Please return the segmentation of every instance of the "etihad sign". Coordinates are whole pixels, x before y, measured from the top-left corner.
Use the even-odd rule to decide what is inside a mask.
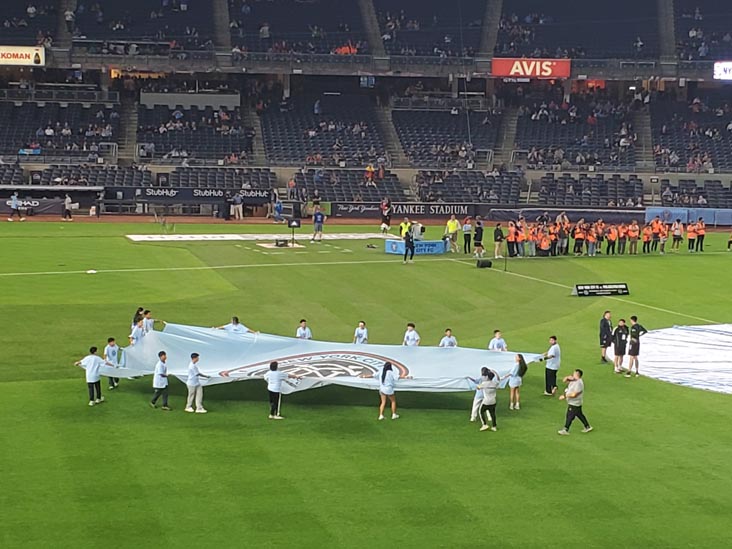
[[[539,59],[517,58],[494,58],[492,61],[492,76],[502,77],[523,78],[569,78],[571,73],[571,59]]]

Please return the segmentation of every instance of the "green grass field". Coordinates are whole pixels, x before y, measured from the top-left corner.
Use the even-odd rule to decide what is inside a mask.
[[[510,261],[507,272],[476,269],[471,262],[424,258],[408,266],[361,241],[341,241],[266,255],[247,242],[130,243],[124,234],[160,231],[158,224],[7,223],[0,226],[0,389],[1,547],[10,547],[652,547],[729,547],[728,517],[732,514],[732,442],[730,397],[648,380],[619,378],[598,362],[597,323],[604,309],[612,309],[616,318],[636,314],[648,329],[708,321],[732,323],[731,254],[724,253],[726,234],[709,236],[708,254]],[[376,422],[376,393],[334,387],[287,396],[283,406],[287,421],[268,422],[265,385],[256,382],[206,388],[207,416],[183,414],[184,385],[172,381],[172,414],[148,408],[152,380],[124,381],[103,406],[88,408],[82,370],[71,366],[93,343],[101,348],[110,334],[124,341],[136,306],[150,307],[158,319],[205,326],[223,324],[233,314],[262,332],[292,335],[301,316],[307,318],[317,339],[348,341],[359,318],[368,321],[371,342],[399,344],[406,321],[416,322],[424,343],[436,345],[445,327],[452,327],[462,346],[484,348],[494,328],[501,328],[511,349],[544,352],[549,334],[557,334],[563,347],[563,374],[578,366],[585,370],[585,410],[596,431],[558,437],[566,406],[543,396],[543,367],[531,367],[522,389],[522,411],[509,413],[507,392],[499,393],[499,431],[483,433],[467,420],[473,393],[440,395],[400,393],[401,420]],[[597,281],[628,281],[632,294],[627,300],[572,298],[566,285]],[[177,232],[273,231],[273,227],[178,226]],[[15,274],[96,270],[98,274]],[[329,227],[330,232],[374,229]]]

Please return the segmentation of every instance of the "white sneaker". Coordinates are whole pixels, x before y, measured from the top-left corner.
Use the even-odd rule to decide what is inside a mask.
[[[480,431],[485,431],[490,429],[491,428],[487,425],[482,425],[480,429]]]
[[[412,260],[411,258],[408,262],[411,264],[415,263],[414,262],[413,258]]]
[[[274,419],[275,416],[274,416],[270,414],[268,417],[268,419]]]
[[[512,403],[510,403],[509,409],[512,410],[514,410],[514,404]]]
[[[558,431],[558,434],[561,435],[568,436],[570,434],[566,429],[562,429]]]
[[[282,420],[285,418],[282,416],[276,415],[272,417],[274,418],[272,419],[278,420]]]
[[[94,406],[95,404],[95,402],[93,401],[89,401],[89,405],[88,403],[89,406]]]
[[[549,393],[545,391],[544,390],[543,396],[553,396],[553,393]]]
[[[593,427],[591,426],[586,428],[585,428],[581,431],[584,433],[588,433],[592,431],[593,429]]]
[[[407,262],[405,259],[402,263],[406,265],[407,263]]]
[[[13,222],[13,219],[12,218],[8,218],[7,221],[9,222]]]
[[[203,408],[202,408],[195,410],[195,413],[203,414],[207,413],[207,410]]]
[[[391,419],[394,420],[398,419],[400,416],[397,414],[392,414],[392,415]]]
[[[497,428],[496,427],[492,427],[489,429],[493,432],[496,432],[497,430]]]
[[[21,217],[20,220],[22,222],[26,220],[26,219],[25,217]]]
[[[514,410],[520,410],[520,403],[516,403],[514,407]]]
[[[384,420],[384,416],[383,415],[379,415],[381,416],[378,416],[378,419],[379,421]]]
[[[185,412],[189,412],[190,413],[194,412],[194,409],[189,407],[188,407],[184,409]]]
[[[477,418],[473,417],[471,417],[470,420],[470,422],[476,422]]]

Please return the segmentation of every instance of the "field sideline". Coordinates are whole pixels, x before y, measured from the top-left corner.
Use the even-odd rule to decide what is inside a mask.
[[[640,547],[723,547],[732,543],[724,517],[732,512],[730,397],[648,380],[619,378],[598,362],[597,325],[603,310],[612,309],[615,319],[636,314],[648,329],[684,324],[732,323],[731,253],[725,253],[727,234],[710,234],[707,254],[516,260],[480,271],[461,254],[423,259],[405,267],[397,257],[384,255],[381,241],[334,241],[294,250],[265,250],[250,242],[132,243],[123,235],[160,233],[158,224],[33,223],[0,225],[0,304],[0,390],[2,487],[2,547],[140,547],[186,545],[233,547]],[[376,422],[376,393],[334,387],[285,397],[283,422],[268,422],[265,385],[255,382],[206,388],[207,416],[182,413],[185,386],[173,380],[170,414],[148,408],[151,379],[123,382],[103,406],[87,408],[83,372],[72,365],[93,343],[101,348],[110,334],[124,343],[136,306],[151,308],[158,319],[211,327],[237,313],[247,325],[267,333],[292,335],[301,316],[307,318],[317,340],[350,341],[357,320],[367,320],[372,343],[400,343],[406,321],[415,322],[425,344],[436,345],[446,326],[452,328],[461,346],[484,348],[494,328],[501,328],[511,350],[544,352],[549,334],[558,335],[563,351],[562,375],[583,367],[587,390],[585,410],[596,431],[583,436],[576,425],[570,437],[556,436],[566,410],[561,402],[543,397],[543,366],[532,364],[523,387],[521,412],[508,412],[508,392],[499,392],[498,433],[483,433],[467,421],[472,394],[399,394],[401,420]],[[570,297],[574,283],[628,281],[632,294],[626,299]],[[283,232],[284,226],[178,225],[177,233]],[[374,232],[373,226],[331,228],[332,232]],[[430,227],[427,235],[438,236],[442,228]]]

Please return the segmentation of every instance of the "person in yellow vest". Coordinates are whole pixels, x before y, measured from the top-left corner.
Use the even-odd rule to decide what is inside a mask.
[[[697,237],[696,228],[696,224],[690,221],[687,226],[687,230],[688,252],[693,253],[695,249],[696,237]]]
[[[705,237],[706,227],[705,223],[702,217],[699,217],[696,227],[697,238],[696,243],[696,249],[695,247],[696,252],[704,252],[704,241]]]
[[[400,223],[399,228],[399,233],[401,238],[403,238],[410,229],[411,227],[411,223],[408,217],[404,217],[404,219],[402,223]]]
[[[457,219],[454,213],[446,223],[445,236],[449,239],[450,245],[450,250],[452,254],[458,252],[458,233],[460,229],[460,223]]]

